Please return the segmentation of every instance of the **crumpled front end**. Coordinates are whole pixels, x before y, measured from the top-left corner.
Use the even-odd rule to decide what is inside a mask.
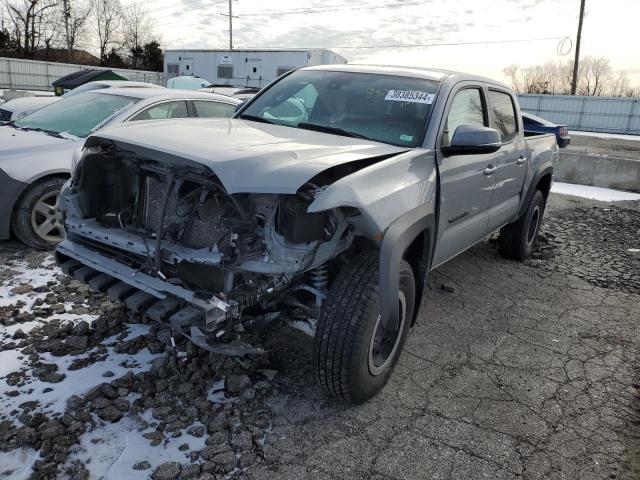
[[[153,320],[168,322],[177,331],[208,350],[234,354],[255,353],[255,349],[239,342],[239,334],[253,318],[273,316],[284,304],[313,317],[321,304],[327,288],[327,263],[351,245],[354,235],[345,215],[340,209],[310,214],[306,212],[319,186],[308,183],[295,194],[229,194],[213,171],[204,165],[173,157],[152,160],[122,149],[102,145],[87,149],[74,174],[73,182],[61,195],[60,208],[65,218],[66,238],[57,248],[56,257],[63,271],[89,284],[92,288],[124,302],[131,311],[146,315]]]

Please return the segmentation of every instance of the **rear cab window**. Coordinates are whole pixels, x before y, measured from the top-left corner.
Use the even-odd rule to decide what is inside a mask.
[[[501,139],[503,143],[507,143],[513,140],[518,135],[518,125],[515,106],[511,95],[502,91],[489,89],[489,98],[492,123],[492,127],[498,130],[501,134]]]

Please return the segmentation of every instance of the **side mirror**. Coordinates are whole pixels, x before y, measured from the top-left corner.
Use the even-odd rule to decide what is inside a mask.
[[[482,126],[472,125],[461,125],[456,128],[449,145],[440,147],[442,152],[445,156],[472,154],[484,154],[496,152],[500,149],[502,144],[500,132],[495,129]]]

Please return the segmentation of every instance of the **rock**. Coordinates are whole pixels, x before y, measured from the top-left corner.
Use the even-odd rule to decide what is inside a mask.
[[[154,431],[152,432],[148,432],[144,434],[143,433],[143,437],[149,440],[151,440],[151,444],[152,446],[156,446],[160,444],[164,439],[165,437],[163,433],[159,431]]]
[[[32,291],[33,287],[29,284],[25,284],[13,288],[11,291],[12,294],[17,295],[25,294]]]
[[[210,434],[215,432],[222,431],[225,429],[225,420],[221,418],[217,418],[208,423],[207,427],[208,431]]]
[[[127,400],[123,398],[119,398],[115,400],[114,399],[113,404],[119,411],[124,412],[128,412],[130,408],[130,402]]]
[[[197,438],[200,438],[204,435],[205,431],[205,427],[201,425],[199,426],[194,426],[188,429],[187,432],[188,434]]]
[[[153,418],[157,420],[163,420],[168,416],[173,413],[174,408],[170,406],[161,406],[163,407],[159,407],[153,408],[152,413]]]
[[[105,408],[111,404],[109,400],[104,397],[98,397],[91,402],[91,408],[94,410],[100,410]]]
[[[39,429],[40,431],[40,436],[41,440],[45,440],[54,438],[65,434],[65,429],[63,425],[57,421],[51,420],[42,424]]]
[[[187,466],[183,468],[179,476],[179,480],[191,480],[199,478],[200,472],[200,465],[196,464],[192,464]]]
[[[97,414],[100,419],[104,421],[112,422],[116,422],[122,418],[122,413],[115,405],[110,405],[98,411]]]
[[[238,460],[238,465],[240,468],[244,468],[248,467],[252,465],[256,462],[258,457],[253,453],[246,453],[242,455],[241,455],[239,459]]]
[[[109,384],[103,384],[102,389],[104,396],[110,399],[115,399],[119,397],[118,392],[116,388]]]
[[[90,329],[89,326],[88,322],[87,322],[83,320],[79,322],[73,327],[72,334],[78,336],[83,336],[88,334]]]
[[[182,468],[180,463],[174,462],[166,462],[157,467],[153,474],[151,476],[153,480],[176,480],[180,474]]]
[[[17,340],[27,338],[27,336],[21,329],[17,329],[14,333],[12,337],[12,339]]]
[[[229,375],[226,380],[225,385],[227,392],[233,395],[238,395],[251,386],[251,381],[247,375]]]
[[[151,463],[145,460],[143,461],[138,462],[132,466],[133,470],[146,470],[150,468],[151,468]]]
[[[110,378],[114,376],[115,376],[114,372],[110,371],[106,371],[101,375],[106,378]]]
[[[222,453],[231,453],[231,455],[235,457],[229,445],[217,445],[215,446],[208,446],[204,448],[201,452],[201,456],[205,461],[212,460],[218,455]]]
[[[272,381],[277,374],[278,372],[277,370],[269,369],[261,369],[260,372],[261,373],[270,381]]]
[[[59,383],[63,381],[66,377],[66,375],[61,373],[51,373],[46,375],[39,377],[40,380],[47,383]]]
[[[192,384],[188,382],[184,382],[179,385],[177,390],[178,394],[183,395],[189,392],[193,389],[193,385]]]
[[[454,287],[448,285],[442,284],[441,283],[440,289],[448,293],[454,293],[455,290]]]
[[[26,426],[18,429],[16,433],[16,440],[19,445],[32,445],[36,443],[38,439],[38,435],[37,430],[31,427]]]
[[[243,431],[239,433],[232,435],[231,440],[232,445],[238,450],[243,451],[250,451],[253,445],[252,440],[252,434],[247,431]]]

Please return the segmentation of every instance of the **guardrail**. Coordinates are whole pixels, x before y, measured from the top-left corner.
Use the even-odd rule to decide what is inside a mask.
[[[560,124],[566,125],[570,130],[625,134],[640,135],[640,98],[601,97],[533,94],[519,94],[519,99],[522,110]]]
[[[11,89],[53,91],[51,83],[62,76],[84,69],[91,68],[107,70],[111,70],[129,80],[145,82],[166,86],[166,75],[162,72],[157,72],[99,67],[74,64],[49,62],[0,57],[0,88]]]

